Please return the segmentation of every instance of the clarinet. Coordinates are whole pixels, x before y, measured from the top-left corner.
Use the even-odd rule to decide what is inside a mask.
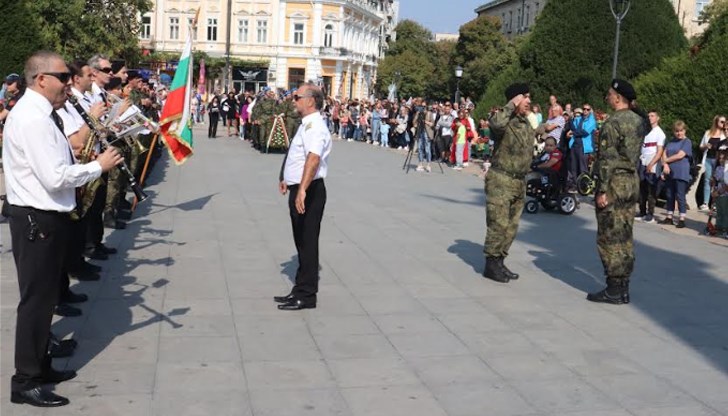
[[[70,94],[67,98],[88,126],[95,134],[99,138],[102,154],[110,145],[107,136],[112,136],[112,141],[116,140],[113,133],[105,133],[101,131],[97,124],[87,113],[79,102],[76,96]],[[126,175],[129,181],[129,184],[138,202],[142,202],[148,198],[148,196],[137,182],[134,176],[129,169],[125,161],[122,160],[121,164],[117,165],[121,172]]]

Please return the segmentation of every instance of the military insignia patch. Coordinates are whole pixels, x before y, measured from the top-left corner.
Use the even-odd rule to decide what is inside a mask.
[[[607,145],[607,141],[606,140],[602,140],[601,142],[601,146],[603,147]]]
[[[313,124],[309,123],[305,125],[305,131],[307,131],[313,126],[311,125]]]

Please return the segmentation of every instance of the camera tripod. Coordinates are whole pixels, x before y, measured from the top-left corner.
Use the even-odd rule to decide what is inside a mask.
[[[405,159],[402,169],[404,170],[407,175],[410,169],[410,165],[415,149],[419,147],[419,139],[417,139],[413,146],[410,147]],[[444,174],[444,170],[440,160],[436,158],[436,161],[440,169],[442,174]]]

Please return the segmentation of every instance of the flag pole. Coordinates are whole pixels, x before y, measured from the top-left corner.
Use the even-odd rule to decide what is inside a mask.
[[[153,137],[148,152],[142,172],[140,178],[139,183],[140,187],[144,188],[143,187],[151,157],[153,153],[159,135],[157,132]],[[132,205],[132,212],[134,212],[138,203],[138,200],[135,195]]]

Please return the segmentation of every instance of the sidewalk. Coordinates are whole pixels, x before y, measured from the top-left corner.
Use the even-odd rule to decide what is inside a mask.
[[[121,253],[105,263],[101,281],[79,284],[73,289],[90,294],[82,317],[57,319],[52,330],[60,336],[74,335],[81,345],[73,358],[53,361],[57,368],[78,369],[78,378],[58,385],[56,391],[71,398],[69,407],[43,410],[8,403],[12,362],[17,286],[11,253],[2,253],[0,277],[0,414],[5,415],[97,415],[414,416],[569,416],[728,415],[728,279],[725,248],[704,239],[677,235],[652,224],[635,223],[637,260],[630,305],[618,307],[587,303],[585,293],[602,287],[601,265],[596,252],[594,210],[586,204],[571,217],[553,213],[524,214],[508,263],[522,278],[505,286],[481,278],[485,217],[482,179],[448,169],[442,175],[435,165],[432,174],[401,170],[405,154],[356,143],[335,141],[326,182],[328,198],[321,236],[321,284],[318,308],[301,312],[278,312],[271,296],[287,293],[296,266],[286,200],[276,192],[282,154],[261,155],[236,138],[207,139],[202,125],[196,128],[196,155],[180,168],[162,158],[147,188],[150,199],[141,206],[127,230],[112,233],[107,242]],[[5,243],[8,224],[0,224]]]

